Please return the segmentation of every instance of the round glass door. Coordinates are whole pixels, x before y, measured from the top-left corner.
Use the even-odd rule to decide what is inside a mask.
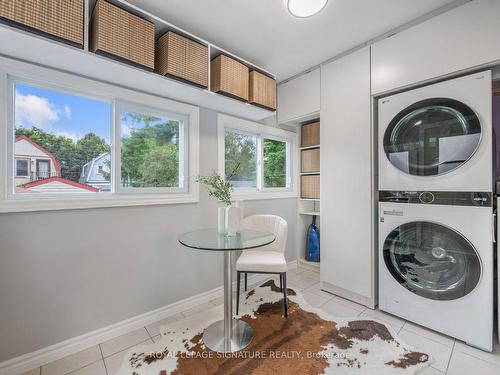
[[[406,223],[393,230],[385,240],[383,251],[385,264],[392,275],[399,283],[412,292],[420,296],[435,300],[451,300],[460,298],[471,292],[479,282],[481,275],[481,264],[479,256],[471,244],[459,233],[447,227],[434,223],[421,221]]]
[[[418,102],[400,112],[390,123],[385,133],[383,142],[384,150],[389,161],[400,170],[410,175],[427,176],[433,176],[446,173],[459,167],[470,159],[477,149],[481,139],[481,129],[480,120],[472,109],[466,105],[456,100],[443,98],[435,98]]]

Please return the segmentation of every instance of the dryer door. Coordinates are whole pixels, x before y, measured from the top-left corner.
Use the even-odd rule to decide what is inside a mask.
[[[480,281],[481,273],[481,262],[478,254],[470,242],[459,233],[445,226],[430,222],[417,221],[403,224],[396,228],[389,234],[384,243],[383,253],[386,266],[392,275],[399,283],[412,292],[420,296],[435,300],[452,300],[460,298],[471,292]]]
[[[481,127],[479,118],[471,108],[457,100],[442,98],[425,99],[414,104],[397,114],[390,123],[384,135],[383,146],[386,155],[391,164],[407,174],[421,176],[432,176],[444,174],[457,168],[469,160],[479,147],[481,136]]]

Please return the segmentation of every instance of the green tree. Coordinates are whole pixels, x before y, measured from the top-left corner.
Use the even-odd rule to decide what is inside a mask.
[[[255,186],[256,180],[256,150],[257,146],[255,137],[230,131],[226,131],[225,136],[225,174],[227,179],[232,182],[241,182],[245,185],[251,184],[250,185]]]
[[[279,141],[267,139],[264,139],[263,145],[264,153],[264,187],[286,187],[286,143]]]
[[[175,187],[179,185],[179,134],[180,127],[179,122],[152,116],[129,112],[123,112],[121,118],[122,124],[131,124],[135,125],[128,134],[122,136],[121,155],[121,163],[122,185],[134,187]]]

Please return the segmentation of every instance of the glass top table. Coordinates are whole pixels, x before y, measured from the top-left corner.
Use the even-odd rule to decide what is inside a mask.
[[[250,249],[264,246],[271,243],[276,239],[273,233],[242,229],[236,236],[226,236],[228,235],[218,233],[217,229],[203,229],[185,233],[179,238],[179,242],[185,246],[192,248],[203,250],[222,251],[230,251]]]
[[[180,236],[179,241],[183,246],[199,250],[207,250],[217,252],[222,252],[224,255],[224,320],[218,321],[206,328],[203,334],[203,340],[205,345],[210,349],[217,352],[224,353],[236,352],[243,349],[248,346],[253,338],[253,330],[247,323],[239,319],[233,319],[232,294],[232,253],[237,250],[255,249],[272,243],[275,239],[275,235],[269,232],[257,231],[244,229],[240,231],[234,236],[228,236],[224,234],[220,234],[217,229],[204,229],[186,233]]]

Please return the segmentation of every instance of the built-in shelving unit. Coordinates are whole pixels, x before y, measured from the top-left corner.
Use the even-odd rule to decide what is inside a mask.
[[[313,217],[316,216],[316,225],[320,228],[320,193],[319,189],[320,169],[320,142],[319,133],[320,123],[318,117],[313,120],[308,120],[298,125],[300,136],[299,158],[300,162],[299,172],[300,180],[300,197],[298,201],[299,227],[304,228],[300,230],[298,242],[301,247],[298,255],[299,265],[312,270],[319,271],[319,263],[305,260],[305,249],[307,237],[307,230],[312,221]]]
[[[96,0],[85,0],[84,45],[83,49],[76,47],[4,24],[0,24],[0,55],[13,58],[56,69],[98,80],[168,98],[252,120],[260,120],[271,116],[276,112],[232,98],[216,94],[208,90],[191,85],[172,78],[166,77],[108,57],[95,54],[89,51],[89,26],[91,16]],[[170,30],[208,46],[209,50],[208,67],[212,58],[220,54],[224,54],[233,58],[247,66],[252,70],[256,70],[274,78],[273,74],[260,67],[241,58],[218,46],[188,32],[124,0],[107,0],[110,2],[155,24],[157,38]]]

